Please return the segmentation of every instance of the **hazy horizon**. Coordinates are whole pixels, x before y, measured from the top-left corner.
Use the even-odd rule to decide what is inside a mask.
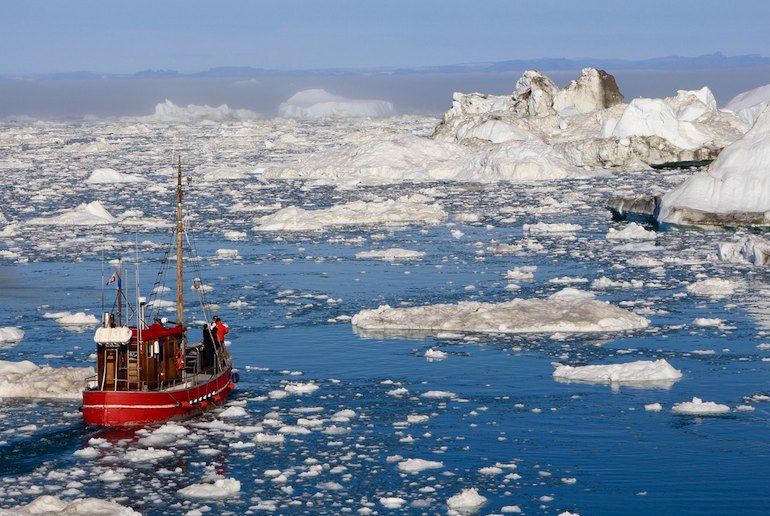
[[[299,91],[316,88],[324,89],[331,93],[353,99],[377,99],[392,102],[398,114],[440,115],[450,107],[452,92],[476,92],[500,95],[512,92],[522,72],[488,72],[484,73],[443,73],[395,75],[379,74],[368,75],[272,74],[250,79],[181,77],[177,78],[136,78],[29,80],[0,79],[0,118],[19,117],[43,118],[141,116],[153,114],[156,105],[168,100],[183,107],[189,104],[216,106],[226,104],[231,108],[252,110],[266,117],[276,116],[279,104]],[[761,67],[713,70],[623,70],[613,73],[627,102],[636,97],[663,97],[675,95],[678,89],[691,90],[709,86],[721,107],[738,94],[768,83],[770,66]],[[544,72],[562,87],[579,76],[580,71]]]

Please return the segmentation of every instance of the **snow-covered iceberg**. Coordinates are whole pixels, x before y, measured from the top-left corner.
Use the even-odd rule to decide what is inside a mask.
[[[279,116],[289,118],[315,118],[338,117],[387,117],[395,115],[394,105],[388,101],[380,100],[351,99],[332,94],[322,89],[310,89],[296,93],[286,101],[279,105]]]
[[[591,383],[627,384],[639,386],[669,387],[676,381],[682,378],[682,372],[672,367],[664,358],[656,361],[640,361],[618,364],[581,366],[575,367],[567,365],[557,365],[553,373],[554,378],[561,381],[574,381]]]
[[[760,115],[770,103],[770,83],[736,95],[723,109],[733,112],[744,121],[745,121],[748,127],[753,126]]]
[[[186,107],[177,105],[167,99],[164,102],[156,105],[154,114],[145,118],[153,121],[164,122],[188,122],[205,120],[219,122],[231,120],[247,120],[260,118],[259,113],[244,109],[231,109],[225,104],[215,107],[190,104]]]
[[[649,325],[649,320],[636,314],[595,299],[592,294],[569,288],[556,293],[545,299],[516,299],[502,303],[462,302],[455,304],[442,304],[402,308],[392,308],[386,304],[371,310],[364,310],[355,315],[351,322],[354,327],[367,331],[395,332],[412,330],[465,332],[510,333],[538,332],[542,333],[603,332],[623,331],[644,328]]]
[[[707,171],[696,173],[671,191],[662,196],[656,218],[660,222],[687,225],[714,226],[770,226],[770,108],[765,108],[752,128],[741,138],[724,149],[719,156],[709,167]]]
[[[761,266],[766,266],[770,265],[770,241],[755,235],[748,235],[738,242],[730,242],[720,243],[718,247],[718,256],[720,260],[729,262],[740,263],[748,263]]]
[[[476,146],[481,142],[496,144],[523,142],[534,138],[549,146],[572,166],[593,168],[623,167],[628,168],[646,168],[649,164],[712,159],[722,148],[742,135],[746,128],[744,123],[731,112],[718,110],[713,96],[708,88],[692,91],[679,91],[677,95],[663,99],[636,99],[626,106],[612,76],[601,70],[586,67],[579,78],[563,89],[559,89],[548,77],[536,71],[526,71],[516,84],[516,89],[511,95],[495,96],[477,93],[467,94],[454,93],[452,106],[434,132],[433,138]]]

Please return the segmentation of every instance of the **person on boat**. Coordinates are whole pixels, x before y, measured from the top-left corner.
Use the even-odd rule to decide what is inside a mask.
[[[218,316],[214,316],[213,320],[216,330],[214,337],[217,343],[224,346],[225,336],[228,332],[229,334],[229,329],[222,321]]]

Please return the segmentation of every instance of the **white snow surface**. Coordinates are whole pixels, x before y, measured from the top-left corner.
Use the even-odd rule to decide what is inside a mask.
[[[83,368],[68,367],[54,368],[47,365],[39,366],[29,361],[14,362],[8,361],[0,361],[0,398],[55,398],[76,399],[80,397],[87,377],[94,375],[95,371],[91,367]]]
[[[682,378],[682,372],[672,367],[664,358],[656,361],[637,361],[628,363],[604,365],[594,365],[573,367],[568,365],[557,365],[552,376],[559,379],[592,383],[618,383],[637,384],[676,381]]]
[[[89,203],[83,203],[72,209],[64,212],[58,215],[47,217],[37,217],[27,221],[28,224],[37,225],[78,226],[104,225],[117,223],[117,219],[110,214],[99,201],[93,201]]]
[[[725,148],[705,172],[697,172],[661,198],[658,220],[662,222],[686,224],[695,222],[687,210],[717,214],[727,214],[733,212],[752,212],[764,214],[764,225],[770,225],[770,161],[770,108],[765,108],[752,128],[741,138]]]
[[[111,184],[130,183],[145,182],[146,180],[140,176],[127,174],[122,173],[110,168],[100,168],[94,170],[86,181],[87,184]]]
[[[395,109],[392,103],[384,100],[351,99],[332,94],[322,89],[308,89],[296,93],[286,101],[279,105],[279,116],[290,118],[317,118],[340,117],[387,117],[395,115]]]
[[[262,232],[279,231],[319,231],[332,227],[357,226],[401,226],[413,224],[435,225],[446,219],[447,214],[440,205],[434,203],[428,204],[429,198],[419,195],[369,202],[363,201],[354,201],[324,209],[307,210],[294,206],[284,208],[273,214],[257,218],[253,230]]]
[[[499,303],[488,303],[469,301],[456,304],[442,304],[402,308],[392,308],[386,304],[372,310],[364,310],[355,315],[351,321],[352,325],[367,330],[412,330],[509,333],[532,332],[554,333],[559,332],[590,332],[621,331],[644,328],[650,324],[648,320],[625,310],[594,299],[592,294],[572,289],[565,289],[545,299],[520,299]]]

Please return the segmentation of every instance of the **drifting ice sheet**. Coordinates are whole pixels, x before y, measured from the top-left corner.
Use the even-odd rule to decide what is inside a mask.
[[[534,332],[552,333],[624,331],[648,327],[649,323],[647,319],[601,301],[594,300],[592,294],[569,289],[564,290],[545,299],[517,299],[501,303],[461,302],[457,304],[443,304],[404,308],[392,308],[386,304],[372,310],[364,310],[353,316],[352,325],[365,330],[421,330],[507,333]]]
[[[372,202],[356,201],[319,210],[306,210],[293,206],[282,209],[271,215],[258,218],[253,231],[318,231],[330,227],[353,226],[365,226],[423,224],[437,224],[446,219],[447,213],[437,204],[426,204],[423,199],[411,197],[402,197],[395,200],[374,201]]]
[[[309,89],[297,93],[279,106],[279,115],[288,118],[314,118],[337,117],[387,117],[396,114],[392,103],[381,100],[350,99],[332,94],[322,89]]]
[[[0,398],[12,397],[17,398],[57,398],[76,399],[80,397],[87,377],[96,374],[92,368],[75,368],[71,367],[55,368],[45,365],[40,367],[29,361],[14,362],[6,361],[0,361]]]
[[[595,365],[574,367],[567,365],[558,365],[552,374],[555,379],[593,383],[635,384],[668,385],[682,378],[681,372],[672,367],[665,359],[654,361],[639,361],[621,364]]]

